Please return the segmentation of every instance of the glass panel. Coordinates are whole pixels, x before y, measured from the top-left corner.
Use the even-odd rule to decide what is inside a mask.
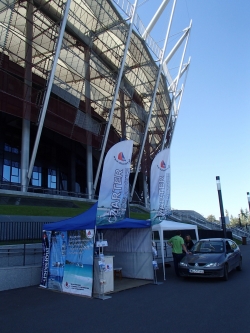
[[[39,167],[34,167],[34,169],[32,169],[37,171],[33,171],[32,176],[32,185],[35,186],[41,186],[41,178],[42,180],[41,168]]]
[[[48,171],[48,188],[51,188],[56,189],[56,170],[50,169]]]
[[[11,172],[11,182],[20,183],[20,169],[15,167],[12,167]]]
[[[4,165],[3,168],[3,181],[10,181],[10,166],[8,165]]]

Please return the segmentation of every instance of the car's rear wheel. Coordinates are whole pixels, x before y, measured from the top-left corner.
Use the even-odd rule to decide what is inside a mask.
[[[239,271],[242,271],[242,258],[240,258],[239,265],[235,268]]]
[[[224,273],[223,280],[226,281],[228,280],[228,266],[226,263],[224,266]]]

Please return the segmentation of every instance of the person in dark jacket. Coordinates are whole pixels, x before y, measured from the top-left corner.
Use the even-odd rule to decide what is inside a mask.
[[[192,240],[190,235],[186,235],[184,241],[185,245],[187,250],[190,251],[194,244]]]

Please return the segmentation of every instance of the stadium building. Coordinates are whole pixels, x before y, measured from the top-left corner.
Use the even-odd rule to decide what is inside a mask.
[[[138,1],[131,3],[126,0],[62,0],[51,1],[45,0],[0,0],[0,191],[17,191],[81,197],[91,199],[98,195],[102,167],[106,152],[119,141],[129,139],[134,141],[130,181],[131,199],[147,198],[151,162],[156,154],[164,148],[170,147],[181,102],[190,61],[185,62],[185,56],[191,25],[182,31],[180,37],[169,50],[170,33],[177,1],[164,0],[146,28],[138,15]],[[163,48],[159,46],[150,35],[166,8],[169,8],[169,18]],[[173,57],[178,55],[179,66],[175,76],[171,75],[169,67]]]

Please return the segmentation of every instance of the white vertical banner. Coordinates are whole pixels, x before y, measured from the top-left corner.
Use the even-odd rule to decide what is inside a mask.
[[[133,140],[125,140],[127,141],[122,141],[114,145],[108,152],[104,161],[101,183],[100,187],[96,220],[96,225],[103,225],[117,222],[125,218],[126,211],[129,192],[129,179],[133,146]]]
[[[151,225],[157,224],[164,220],[169,215],[171,211],[170,196],[170,148],[163,150],[155,156],[151,166],[150,183],[150,211]]]

